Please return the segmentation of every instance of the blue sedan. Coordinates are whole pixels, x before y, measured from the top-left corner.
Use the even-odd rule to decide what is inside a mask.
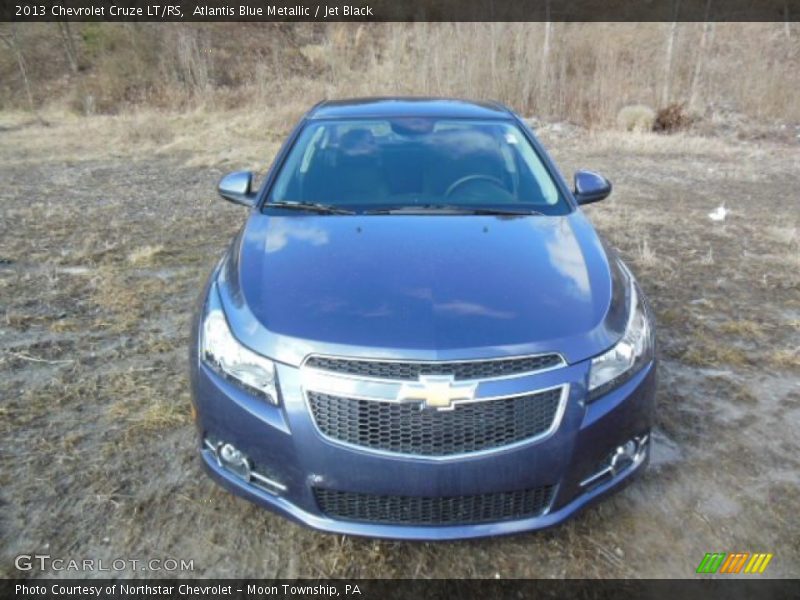
[[[529,128],[516,114],[499,104],[440,99],[389,98],[325,102],[313,107],[293,130],[257,191],[250,172],[235,172],[220,180],[219,194],[250,209],[248,219],[207,281],[194,321],[190,352],[192,388],[201,459],[212,477],[229,490],[289,518],[323,531],[388,538],[439,540],[521,532],[555,525],[630,480],[648,464],[656,382],[653,315],[632,273],[590,224],[578,206],[607,198],[612,185],[597,173],[580,170],[569,187]]]

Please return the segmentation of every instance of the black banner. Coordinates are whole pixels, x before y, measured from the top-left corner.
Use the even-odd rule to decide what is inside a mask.
[[[297,0],[293,1],[247,0],[4,0],[0,9],[0,21],[34,22],[39,21],[275,21],[316,22],[339,21],[561,21],[565,22],[608,21],[746,21],[795,22],[800,16],[800,0],[488,0]]]
[[[520,600],[539,598],[602,599],[632,598],[698,600],[721,598],[728,600],[788,600],[800,597],[800,580],[769,580],[731,576],[727,579],[665,580],[354,580],[259,580],[252,579],[232,580],[114,580],[108,579],[86,580],[0,580],[0,597],[4,600],[83,600],[93,598],[108,600],[180,599],[185,600],[220,600],[312,599],[335,598],[361,600],[426,599],[481,600],[485,599]]]

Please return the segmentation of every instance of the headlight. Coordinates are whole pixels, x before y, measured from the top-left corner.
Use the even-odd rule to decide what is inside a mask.
[[[244,347],[236,340],[231,332],[216,293],[216,287],[210,289],[210,300],[203,320],[200,345],[201,356],[203,361],[217,372],[248,390],[265,398],[268,402],[278,405],[278,398],[274,362]]]
[[[592,400],[618,386],[632,376],[653,357],[653,341],[651,327],[647,317],[644,305],[638,294],[636,285],[631,279],[631,311],[623,337],[615,346],[603,354],[592,359],[589,381],[589,399]]]

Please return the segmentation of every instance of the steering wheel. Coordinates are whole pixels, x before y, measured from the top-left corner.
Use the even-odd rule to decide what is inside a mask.
[[[451,184],[447,189],[444,195],[446,197],[451,196],[454,191],[465,184],[473,181],[484,180],[504,190],[506,189],[502,181],[492,176],[481,174],[472,174],[460,178]]]

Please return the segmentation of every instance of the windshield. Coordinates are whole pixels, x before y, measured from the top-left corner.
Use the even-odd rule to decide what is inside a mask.
[[[525,136],[513,122],[426,118],[408,118],[311,121],[302,131],[286,159],[271,191],[268,203],[297,203],[322,205],[363,212],[391,209],[434,209],[439,208],[517,210],[553,215],[569,213],[569,208],[536,152]]]

